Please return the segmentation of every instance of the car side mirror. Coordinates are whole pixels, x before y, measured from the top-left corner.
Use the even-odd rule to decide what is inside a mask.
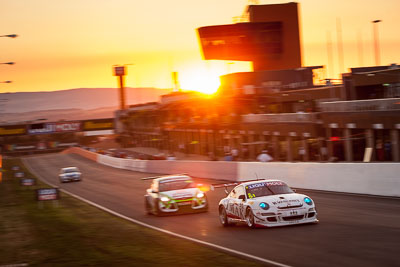
[[[240,199],[244,202],[245,200],[245,195],[240,195],[239,198]]]

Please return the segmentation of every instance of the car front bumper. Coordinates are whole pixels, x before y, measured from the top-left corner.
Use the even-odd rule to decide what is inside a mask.
[[[311,208],[305,211],[304,209],[298,210],[289,210],[282,212],[261,212],[259,211],[254,214],[255,220],[255,224],[258,226],[270,227],[283,226],[300,224],[313,223],[318,223],[317,214],[315,208]]]
[[[159,210],[164,213],[180,213],[202,211],[207,208],[208,204],[206,199],[204,198],[200,199],[194,198],[190,198],[192,199],[176,200],[172,200],[167,203],[165,203],[160,201],[159,204]]]

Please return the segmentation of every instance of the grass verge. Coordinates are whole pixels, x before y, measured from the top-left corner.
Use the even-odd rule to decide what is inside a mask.
[[[15,178],[11,167],[17,165],[24,171],[27,177],[33,177],[19,159],[8,159],[3,162],[2,180],[0,184],[0,265],[21,264],[25,263],[31,266],[171,266],[260,266],[260,264],[240,258],[206,247],[143,227],[113,216],[63,193],[57,207],[53,202],[43,202],[40,207],[35,199],[35,188],[48,186],[37,180],[36,187],[22,187],[19,183],[19,178]]]

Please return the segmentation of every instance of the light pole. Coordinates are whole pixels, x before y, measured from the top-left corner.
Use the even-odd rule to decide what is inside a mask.
[[[380,53],[379,44],[378,27],[378,23],[382,21],[383,20],[374,20],[373,22],[372,20],[373,26],[374,43],[375,59],[375,63],[378,67],[380,64]]]
[[[6,35],[0,35],[0,37],[2,37],[15,38],[19,36],[16,34],[10,34]]]
[[[124,77],[127,73],[127,67],[125,66],[131,65],[135,65],[133,64],[125,64],[123,65],[114,65],[113,68],[114,72],[114,76],[118,76],[119,81],[120,97],[120,108],[121,110],[125,110],[126,106],[125,99],[125,92]]]
[[[0,37],[2,37],[15,38],[19,36],[16,34],[10,34],[6,35],[0,35]],[[0,64],[13,65],[16,63],[14,62],[3,62],[5,63],[0,63]],[[0,81],[0,83],[11,83],[13,82],[8,80],[6,81]]]

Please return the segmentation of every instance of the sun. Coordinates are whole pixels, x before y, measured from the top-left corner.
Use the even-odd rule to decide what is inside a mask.
[[[218,72],[206,70],[196,69],[188,70],[180,72],[179,75],[180,86],[182,90],[187,90],[196,91],[207,94],[214,94],[218,89],[220,85],[220,76],[224,74],[223,72]]]
[[[220,76],[225,75],[229,73],[241,72],[245,72],[252,71],[252,66],[251,62],[228,61],[208,60],[210,61],[192,62],[181,65],[177,69],[179,78],[180,88],[183,90],[189,90],[196,91],[207,94],[215,94],[220,86]]]

